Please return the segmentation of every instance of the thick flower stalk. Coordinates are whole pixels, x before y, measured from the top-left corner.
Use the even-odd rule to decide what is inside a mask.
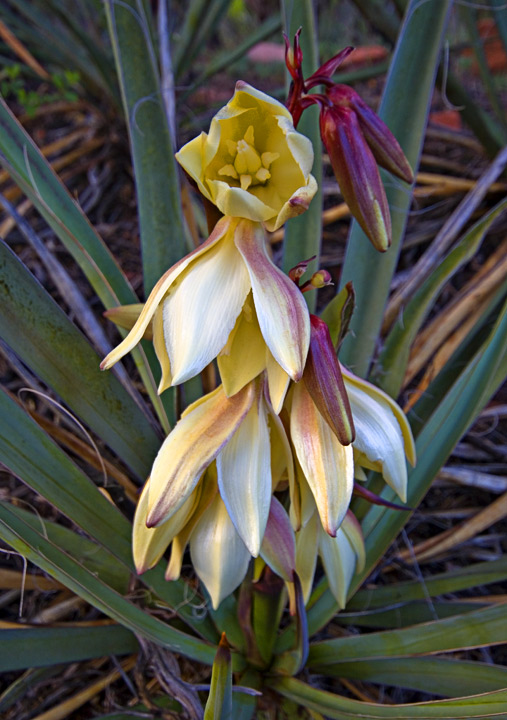
[[[377,164],[407,183],[413,183],[413,173],[400,145],[387,127],[351,87],[331,81],[332,76],[342,61],[354,50],[350,47],[346,48],[323,65],[311,76],[305,80],[302,73],[302,55],[297,32],[292,48],[286,36],[286,63],[293,80],[289,95],[288,104],[296,126],[304,109],[313,104],[320,106],[320,125],[321,135],[342,194],[351,212],[375,247],[381,251],[386,251],[391,242],[391,223],[389,209],[383,185],[377,168]],[[325,85],[325,94],[308,92],[318,85]]]
[[[306,209],[316,190],[316,183],[310,172],[314,154],[309,140],[294,130],[290,113],[283,105],[244,83],[238,83],[234,97],[212,120],[209,134],[203,133],[177,152],[177,158],[205,198],[215,204],[224,215],[205,242],[167,271],[155,286],[130,333],[102,362],[101,369],[109,368],[134,347],[150,329],[162,372],[159,391],[187,380],[201,372],[217,356],[226,394],[232,396],[263,371],[267,371],[272,402],[279,411],[289,380],[301,379],[309,343],[309,320],[307,307],[298,289],[272,262],[268,252],[265,228],[272,230]],[[246,346],[252,349],[247,362],[244,357]]]

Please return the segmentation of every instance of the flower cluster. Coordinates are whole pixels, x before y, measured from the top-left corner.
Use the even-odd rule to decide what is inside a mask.
[[[240,82],[233,98],[212,120],[209,134],[203,133],[183,147],[175,156],[205,198],[223,213],[207,240],[162,275],[141,311],[129,307],[116,313],[118,323],[130,325],[130,333],[105,359],[100,367],[108,369],[145,337],[151,337],[162,371],[159,392],[194,377],[216,358],[222,385],[187,407],[159,451],[135,512],[133,544],[134,560],[139,574],[157,563],[171,544],[171,553],[166,576],[170,580],[179,577],[185,548],[189,545],[193,565],[215,607],[242,582],[252,557],[259,557],[287,583],[292,600],[296,573],[307,599],[319,553],[337,601],[343,607],[353,570],[364,561],[364,547],[359,525],[348,509],[357,477],[363,476],[362,467],[379,471],[404,501],[407,478],[405,455],[414,462],[412,435],[402,411],[383,393],[340,367],[326,324],[308,311],[302,292],[329,282],[324,270],[316,273],[309,282],[298,286],[307,264],[303,262],[287,276],[271,261],[266,234],[306,209],[317,187],[310,172],[314,155],[309,141],[294,129],[291,112],[272,98]]]

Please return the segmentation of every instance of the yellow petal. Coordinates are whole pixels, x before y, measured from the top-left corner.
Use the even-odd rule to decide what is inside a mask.
[[[221,386],[189,407],[187,412],[178,422],[163,444],[154,462],[150,480],[149,499],[148,525],[152,527],[158,525],[179,509],[196,485],[202,473],[214,459],[233,434],[250,408],[255,396],[255,387],[248,385],[231,399],[226,397]]]
[[[264,370],[266,363],[266,345],[262,336],[253,304],[251,292],[247,297],[242,311],[230,336],[227,344],[217,359],[220,374],[226,395],[230,397],[238,392],[249,382],[259,375]]]
[[[266,367],[268,380],[269,396],[275,413],[279,414],[283,405],[290,381],[290,377],[274,358],[271,352],[266,347]]]
[[[353,487],[353,454],[351,446],[342,446],[327,423],[318,411],[303,382],[294,385],[291,414],[291,437],[300,464],[314,497],[323,527],[330,535],[335,536],[349,506]]]
[[[150,481],[148,480],[144,488],[137,506],[133,523],[133,557],[136,570],[140,574],[153,567],[163,555],[169,544],[185,525],[193,511],[200,495],[199,487],[192,493],[176,513],[169,519],[156,528],[147,528],[146,523],[148,508],[148,486]]]
[[[172,385],[171,367],[164,336],[163,321],[163,309],[160,305],[156,310],[153,321],[153,337],[154,349],[161,368],[161,377],[158,389],[159,394]]]
[[[131,330],[138,319],[143,307],[143,303],[132,304],[114,307],[107,310],[103,313],[104,317],[111,321],[119,327],[129,330]],[[148,340],[152,340],[152,330],[150,326],[148,326],[144,334],[143,339]]]
[[[290,377],[296,381],[301,378],[308,351],[310,336],[310,325],[308,308],[302,294],[293,281],[276,267],[269,257],[266,246],[266,238],[264,230],[258,223],[242,220],[237,225],[234,237],[236,246],[244,259],[250,278],[255,306],[260,328],[265,341],[274,358]]]

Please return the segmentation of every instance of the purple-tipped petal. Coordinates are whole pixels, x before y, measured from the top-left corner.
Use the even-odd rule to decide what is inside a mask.
[[[296,564],[296,554],[295,537],[288,514],[280,502],[273,496],[271,500],[269,515],[261,548],[260,555],[273,571],[287,582],[292,582]]]
[[[343,196],[351,212],[375,247],[381,251],[387,250],[391,241],[391,221],[386,197],[374,157],[363,135],[355,111],[345,107],[322,107],[320,118],[321,136],[329,154],[332,166]]]
[[[302,376],[309,345],[309,325],[308,308],[301,293],[292,280],[274,265],[267,253],[265,233],[261,225],[247,220],[243,220],[238,224],[235,234],[235,243],[246,264],[252,286],[253,298],[261,332],[268,347],[277,362],[294,381],[298,381]]]
[[[314,315],[310,315],[311,330],[310,341],[310,348],[303,377],[306,387],[319,411],[342,444],[347,445],[353,442],[355,436],[354,425],[350,406],[341,371],[327,325],[324,321]]]

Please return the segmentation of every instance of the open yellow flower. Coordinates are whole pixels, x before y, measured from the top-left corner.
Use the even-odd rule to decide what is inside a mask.
[[[224,385],[227,395],[233,395],[261,372],[267,368],[273,404],[279,409],[290,377],[296,381],[301,377],[308,349],[310,328],[308,309],[299,288],[271,261],[267,251],[265,231],[259,223],[239,218],[224,217],[217,224],[207,241],[168,270],[155,286],[129,334],[102,362],[101,369],[109,369],[137,344],[151,324],[155,350],[162,369],[159,393],[170,385],[181,383],[196,375],[223,351]],[[236,357],[247,347],[251,348],[250,365],[237,362]],[[238,342],[233,344],[231,334],[238,335]]]
[[[212,118],[209,134],[203,133],[185,145],[176,155],[177,160],[196,183],[201,194],[215,204],[224,215],[244,218],[263,223],[269,231],[274,231],[290,218],[298,215],[306,210],[317,189],[316,181],[310,173],[313,162],[313,149],[310,141],[303,135],[295,131],[291,114],[281,103],[239,80],[232,100]]]

